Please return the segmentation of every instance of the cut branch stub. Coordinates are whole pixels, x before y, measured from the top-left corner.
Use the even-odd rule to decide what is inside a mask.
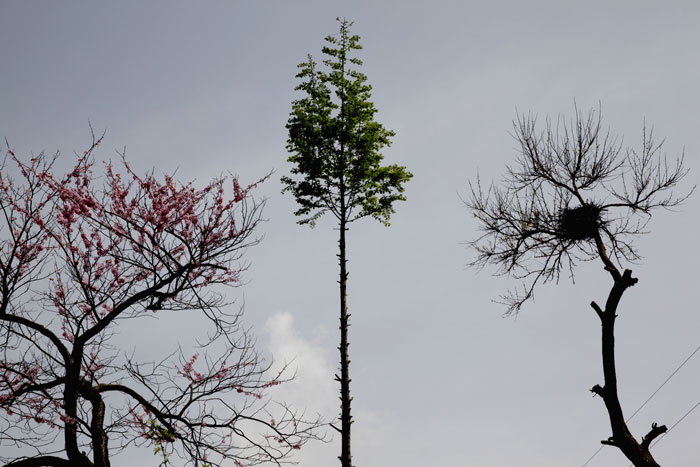
[[[613,437],[610,437],[606,440],[601,440],[601,444],[606,445],[608,445],[616,447],[618,446],[616,442]]]
[[[593,387],[592,387],[590,391],[595,394],[603,398],[605,397],[605,392],[604,388],[597,384]]]
[[[652,428],[648,434],[643,438],[641,445],[643,448],[648,450],[652,441],[659,436],[667,431],[667,427],[664,425],[658,426],[658,423],[652,423]]]
[[[604,222],[601,218],[602,208],[592,203],[586,203],[573,208],[566,207],[561,210],[558,220],[558,235],[562,238],[576,241],[593,239]]]

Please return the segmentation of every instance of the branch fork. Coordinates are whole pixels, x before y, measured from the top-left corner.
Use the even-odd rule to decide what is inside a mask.
[[[658,426],[658,423],[652,423],[652,427],[648,434],[642,439],[641,445],[643,448],[648,450],[652,441],[661,435],[668,431],[665,425]]]

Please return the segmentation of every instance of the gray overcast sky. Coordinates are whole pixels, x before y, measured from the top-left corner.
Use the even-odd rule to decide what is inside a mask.
[[[599,350],[599,323],[588,302],[605,299],[610,283],[598,264],[583,264],[575,281],[544,287],[516,319],[502,319],[503,308],[490,301],[515,283],[464,267],[472,256],[463,243],[476,235],[476,226],[458,196],[467,194],[467,178],[497,179],[516,154],[509,132],[517,111],[570,116],[575,101],[582,110],[602,104],[604,123],[628,145],[639,147],[645,118],[672,157],[685,150],[689,187],[700,179],[700,59],[700,5],[694,1],[399,1],[161,1],[7,1],[0,3],[0,132],[19,153],[62,151],[66,163],[89,143],[88,121],[108,133],[97,158],[113,158],[124,147],[135,168],[178,173],[179,179],[205,181],[227,170],[251,181],[274,169],[277,174],[257,191],[268,199],[263,243],[249,251],[248,285],[230,293],[246,306],[246,322],[255,328],[261,348],[279,360],[296,358],[299,379],[275,393],[331,417],[337,412],[337,388],[331,379],[337,365],[336,233],[329,219],[312,230],[295,224],[293,199],[280,195],[279,176],[287,172],[285,126],[296,83],[296,66],[309,52],[319,59],[324,36],[337,32],[336,16],[356,21],[352,31],[362,36],[364,69],[372,85],[378,120],[397,132],[392,146],[384,152],[388,162],[406,165],[415,175],[389,229],[368,221],[356,224],[350,232],[351,369],[354,403],[353,455],[356,466],[581,466],[610,434],[604,405],[587,391],[602,380]],[[638,245],[645,259],[632,268],[641,281],[624,298],[618,323],[618,360],[621,400],[630,415],[700,342],[697,273],[700,202],[697,192],[678,212],[659,212]],[[700,357],[695,358],[632,420],[631,427],[641,437],[655,420],[670,426],[700,399]],[[652,450],[662,465],[697,465],[700,411],[692,413]],[[306,446],[297,457],[303,466],[336,465],[340,439],[330,444]],[[623,456],[607,447],[588,466],[626,467]],[[114,466],[156,465],[150,450],[115,459]],[[135,330],[122,338],[142,343],[145,331]],[[187,326],[172,329],[185,342]]]

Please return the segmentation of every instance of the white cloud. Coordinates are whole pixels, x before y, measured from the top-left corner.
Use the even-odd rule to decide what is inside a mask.
[[[276,313],[265,322],[265,329],[267,333],[269,350],[272,354],[275,361],[275,368],[279,368],[285,363],[289,365],[289,375],[296,374],[293,380],[280,386],[275,392],[275,397],[283,397],[285,401],[300,407],[305,407],[308,412],[319,413],[328,418],[334,416],[337,411],[337,390],[334,380],[334,366],[329,360],[326,350],[317,343],[301,336],[295,328],[292,314],[286,311]]]
[[[317,413],[327,422],[333,421],[339,412],[338,389],[334,379],[334,366],[326,349],[316,340],[304,338],[295,328],[292,314],[286,311],[276,313],[266,321],[265,326],[268,348],[275,360],[275,369],[279,368],[286,363],[289,364],[289,374],[295,374],[294,380],[276,387],[271,395],[275,399],[286,403],[301,410],[305,410],[308,417],[313,418]],[[327,431],[328,443],[312,442],[306,445],[293,460],[302,465],[310,466],[326,464],[333,461],[339,451],[339,436],[334,436],[335,432],[330,427]],[[315,334],[318,338],[324,335],[325,331],[319,328]]]

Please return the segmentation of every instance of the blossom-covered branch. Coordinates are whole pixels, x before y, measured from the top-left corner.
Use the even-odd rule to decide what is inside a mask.
[[[98,166],[93,155],[102,138],[94,138],[91,147],[79,157],[74,167],[63,177],[55,174],[55,159],[41,154],[25,162],[8,147],[0,172],[0,408],[5,414],[0,420],[1,460],[9,465],[43,465],[110,466],[110,457],[131,444],[151,445],[171,464],[179,457],[184,465],[248,465],[265,461],[280,462],[317,434],[318,420],[304,421],[303,414],[269,400],[265,390],[286,380],[283,374],[270,372],[263,358],[253,350],[253,340],[240,325],[240,311],[228,312],[221,286],[236,286],[246,266],[242,256],[248,247],[256,244],[262,204],[251,198],[250,191],[264,179],[244,187],[235,176],[219,176],[203,187],[178,182],[173,176],[138,175],[122,156],[121,171],[106,161],[102,178],[94,177]],[[142,320],[173,312],[197,313],[211,328],[199,352],[186,357],[182,349],[160,363],[122,352],[111,341],[123,320]]]

